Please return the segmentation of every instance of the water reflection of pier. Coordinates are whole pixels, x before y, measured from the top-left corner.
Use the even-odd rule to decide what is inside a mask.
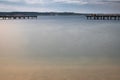
[[[120,15],[116,14],[118,15],[114,15],[104,14],[92,14],[90,15],[86,15],[87,20],[120,20]]]
[[[0,19],[5,20],[18,19],[37,19],[37,16],[0,16]]]

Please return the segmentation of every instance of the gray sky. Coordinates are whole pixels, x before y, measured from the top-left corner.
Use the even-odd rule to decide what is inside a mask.
[[[14,11],[22,11],[37,12],[70,12],[85,13],[120,13],[120,0],[0,0],[0,12],[4,12],[5,10],[5,12]]]

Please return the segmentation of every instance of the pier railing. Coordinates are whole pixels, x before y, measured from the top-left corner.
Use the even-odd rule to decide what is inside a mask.
[[[86,15],[87,20],[120,20],[120,15],[118,14],[114,15],[106,14],[89,14],[91,15]]]
[[[24,15],[26,16],[16,16],[12,15],[14,16],[8,15],[4,16],[0,16],[0,20],[5,20],[18,19],[37,19],[37,16],[32,16],[26,15],[28,16]]]

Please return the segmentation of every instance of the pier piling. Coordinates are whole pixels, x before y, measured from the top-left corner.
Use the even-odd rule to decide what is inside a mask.
[[[86,15],[87,20],[120,20],[120,15],[116,14],[118,15],[114,15],[104,14],[89,14],[91,15]]]
[[[14,19],[12,20],[19,19],[37,19],[37,16],[30,16],[26,15],[28,16],[0,16],[0,20],[11,20]]]

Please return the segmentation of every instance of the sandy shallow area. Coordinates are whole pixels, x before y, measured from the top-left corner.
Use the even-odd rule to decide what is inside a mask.
[[[29,66],[23,67],[12,67],[14,66],[10,67],[10,66],[8,67],[4,67],[0,68],[0,80],[120,80],[120,68],[115,66],[109,66],[99,67],[101,66],[97,67],[95,66],[87,67],[89,66],[85,67],[56,67],[58,66],[54,67],[39,67],[41,66],[37,67],[27,67]]]
[[[115,21],[99,21],[79,20],[82,19],[77,16],[40,16],[40,18],[36,20],[6,20],[0,21],[0,80],[120,80],[120,23]]]

